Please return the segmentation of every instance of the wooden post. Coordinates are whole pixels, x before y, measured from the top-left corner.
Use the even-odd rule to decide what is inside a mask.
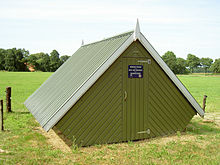
[[[7,87],[6,90],[6,112],[12,112],[11,109],[11,87]]]
[[[0,100],[0,127],[1,131],[4,131],[4,127],[3,118],[3,100]]]
[[[205,113],[206,102],[206,98],[209,96],[205,95],[204,94],[203,103],[203,109]]]

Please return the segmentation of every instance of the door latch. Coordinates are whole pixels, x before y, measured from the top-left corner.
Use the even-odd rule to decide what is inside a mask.
[[[125,90],[124,95],[124,101],[126,101],[127,97],[127,92]]]

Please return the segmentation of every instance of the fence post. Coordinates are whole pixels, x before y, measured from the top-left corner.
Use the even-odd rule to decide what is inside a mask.
[[[205,95],[204,94],[203,103],[203,109],[205,113],[206,102],[206,98],[209,96]]]
[[[0,100],[0,127],[1,131],[4,131],[4,127],[3,118],[3,100]]]
[[[12,112],[11,109],[11,87],[7,87],[6,90],[6,112]]]

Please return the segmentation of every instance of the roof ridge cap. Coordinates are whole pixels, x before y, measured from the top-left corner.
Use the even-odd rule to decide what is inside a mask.
[[[134,30],[131,30],[129,31],[115,35],[111,37],[105,38],[101,40],[89,43],[81,46],[82,47],[83,47],[95,44],[101,42],[115,38],[120,37],[126,35],[130,33],[133,34],[134,32]]]

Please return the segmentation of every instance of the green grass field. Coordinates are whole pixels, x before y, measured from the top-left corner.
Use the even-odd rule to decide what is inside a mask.
[[[207,76],[197,74],[199,75],[179,75],[178,77],[190,92],[197,101],[202,107],[203,97],[205,95],[207,95],[207,104],[206,111],[209,112],[220,112],[220,75],[215,76],[217,75],[212,76],[208,75]]]
[[[13,113],[8,114],[4,112],[5,131],[0,133],[0,149],[4,150],[4,152],[0,152],[0,164],[86,164],[215,164],[219,164],[220,160],[220,129],[213,119],[209,121],[196,117],[189,124],[186,131],[182,133],[178,132],[174,135],[145,140],[141,141],[115,144],[96,145],[90,147],[78,148],[74,146],[71,147],[72,152],[66,152],[58,148],[49,141],[48,137],[39,129],[39,125],[34,119],[32,115],[26,109],[23,104],[25,100],[30,95],[52,74],[50,73],[40,73],[42,72],[30,73],[0,72],[0,99],[5,99],[5,89],[8,85],[12,87],[12,107]],[[188,75],[180,75],[179,78],[200,104],[202,104],[203,94],[208,95],[207,102],[207,113],[216,113],[220,112],[220,76]]]

